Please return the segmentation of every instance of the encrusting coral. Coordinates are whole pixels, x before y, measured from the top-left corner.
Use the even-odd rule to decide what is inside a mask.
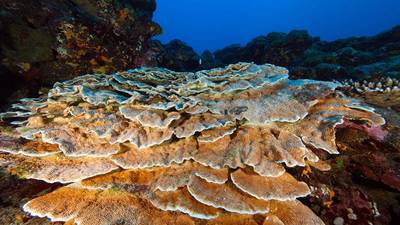
[[[321,170],[329,170],[329,165],[319,158],[315,149],[321,149],[331,154],[339,154],[335,142],[335,127],[346,122],[362,123],[369,127],[376,128],[384,124],[385,120],[370,107],[337,91],[338,83],[303,80],[289,80],[286,69],[270,65],[257,65],[249,63],[240,63],[221,68],[193,73],[180,73],[158,68],[143,68],[107,75],[86,75],[61,83],[56,83],[45,98],[23,99],[10,111],[0,114],[3,120],[15,129],[0,134],[0,166],[23,177],[69,184],[48,194],[35,198],[24,205],[24,210],[34,215],[49,218],[54,221],[66,221],[82,225],[97,224],[233,224],[260,224],[260,217],[262,224],[323,224],[322,220],[297,199],[310,194],[310,187],[304,182],[300,182],[288,172],[286,168],[312,166]]]

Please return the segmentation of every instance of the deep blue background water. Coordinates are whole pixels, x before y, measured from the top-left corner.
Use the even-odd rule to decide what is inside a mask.
[[[234,43],[244,44],[256,36],[275,31],[287,32],[293,29],[306,29],[314,36],[319,36],[324,40],[331,40],[353,36],[373,35],[382,31],[389,29],[393,26],[400,23],[400,0],[157,0],[157,8],[154,18],[163,28],[164,34],[158,37],[163,43],[175,38],[181,39],[199,52],[206,49],[215,50]]]

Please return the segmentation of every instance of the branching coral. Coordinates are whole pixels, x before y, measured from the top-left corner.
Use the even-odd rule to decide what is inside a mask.
[[[345,121],[359,121],[371,127],[380,127],[385,121],[369,107],[336,91],[337,83],[308,80],[289,80],[285,69],[276,66],[241,63],[222,68],[192,73],[180,73],[162,69],[142,68],[109,75],[86,75],[55,85],[46,98],[25,99],[13,106],[13,110],[2,114],[3,119],[17,127],[14,132],[2,133],[0,141],[0,164],[11,171],[22,168],[24,177],[54,182],[72,183],[51,193],[29,201],[23,208],[33,215],[80,224],[233,224],[260,224],[260,217],[263,224],[324,224],[314,213],[296,199],[309,195],[310,190],[307,184],[299,181],[285,170],[288,168],[310,166],[323,170],[329,169],[328,165],[319,159],[314,150],[321,149],[331,154],[337,154],[335,139],[335,127]]]

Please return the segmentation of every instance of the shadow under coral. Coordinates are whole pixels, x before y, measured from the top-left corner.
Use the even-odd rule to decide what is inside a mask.
[[[22,205],[28,201],[38,196],[52,191],[62,186],[59,184],[50,184],[43,181],[28,179],[29,180],[19,179],[16,175],[11,175],[7,172],[0,169],[0,224],[27,224],[32,225],[36,224],[39,225],[55,224],[44,218],[34,218],[32,217],[22,210]]]
[[[298,169],[294,171],[300,178],[310,184],[312,191],[311,197],[303,200],[305,204],[311,208],[326,224],[396,224],[396,221],[400,221],[400,151],[387,141],[378,141],[373,139],[366,133],[354,128],[342,128],[337,130],[336,137],[338,147],[341,154],[339,155],[330,156],[321,152],[320,157],[328,160],[333,168],[329,171],[323,172],[316,170],[305,172]]]

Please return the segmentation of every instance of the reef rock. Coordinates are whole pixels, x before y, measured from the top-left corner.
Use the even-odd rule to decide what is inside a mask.
[[[120,0],[113,1],[81,0],[62,0],[58,1],[46,0],[37,1],[33,0],[16,1],[12,0],[1,0],[0,5],[0,90],[1,95],[0,106],[10,98],[15,101],[17,96],[31,96],[37,93],[40,87],[48,87],[57,81],[66,80],[87,73],[107,73],[136,67],[145,64],[149,41],[151,37],[160,33],[161,29],[156,23],[152,22],[152,14],[156,7],[155,0],[132,0],[128,1]]]
[[[11,129],[3,129],[0,135],[0,165],[7,170],[22,177],[69,184],[50,193],[36,198],[26,203],[23,209],[31,214],[53,220],[81,224],[258,224],[323,224],[322,220],[297,199],[309,195],[311,191],[309,185],[290,174],[291,168],[312,166],[326,171],[330,168],[318,155],[318,150],[330,154],[339,154],[335,141],[336,126],[354,122],[370,128],[380,128],[386,121],[370,107],[359,101],[348,97],[337,90],[339,83],[305,80],[290,80],[286,69],[268,64],[259,66],[248,63],[240,63],[221,68],[196,72],[175,72],[160,68],[142,68],[106,75],[86,75],[55,84],[46,97],[22,100],[0,116]]]
[[[162,65],[163,67],[168,68],[175,71],[193,71],[199,68],[200,64],[200,58],[197,54],[193,49],[193,48],[189,46],[185,43],[177,39],[175,39],[163,45],[158,41],[153,41],[153,45],[157,45],[158,46],[156,58],[159,60],[158,65]]]
[[[174,65],[179,63],[179,68],[184,68],[193,71],[212,68],[240,62],[253,62],[257,64],[271,63],[275,65],[288,67],[291,78],[302,78],[324,80],[332,80],[355,79],[360,80],[378,77],[383,77],[400,78],[400,26],[396,26],[389,30],[370,37],[353,37],[331,41],[323,41],[318,37],[313,37],[304,30],[294,30],[288,33],[274,32],[264,35],[258,36],[245,45],[235,44],[229,45],[212,53],[206,51],[201,55],[202,65],[198,64],[196,68],[193,63],[188,64],[178,58],[170,58],[177,63],[169,61],[160,61],[158,65],[166,68],[175,69]],[[191,52],[189,47],[185,47],[188,56]],[[160,48],[169,53],[170,49],[163,48],[161,44]]]

